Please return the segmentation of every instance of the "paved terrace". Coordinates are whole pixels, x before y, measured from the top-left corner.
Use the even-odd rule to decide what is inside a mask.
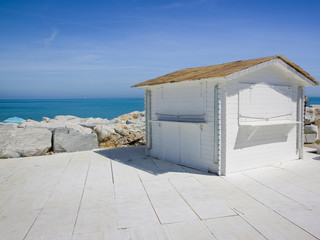
[[[304,160],[290,161],[277,166],[261,168],[221,177],[204,173],[188,168],[144,156],[144,149],[140,147],[84,152],[18,159],[0,160],[0,240],[20,240],[24,239],[41,240],[128,239],[189,239],[193,240],[210,239],[277,239],[320,239],[320,160],[318,155],[306,152]]]

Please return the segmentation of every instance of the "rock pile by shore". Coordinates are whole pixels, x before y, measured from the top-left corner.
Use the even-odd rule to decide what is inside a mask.
[[[320,105],[314,105],[306,107],[304,115],[304,143],[309,144],[314,144],[316,140],[316,139],[320,138]]]
[[[320,129],[320,105],[314,105],[306,107],[305,112],[305,120],[304,120],[306,125],[311,124],[317,125]]]
[[[29,156],[36,156],[48,154],[55,152],[70,152],[88,150],[99,148],[134,146],[145,144],[145,117],[144,112],[137,112],[137,111],[122,115],[112,120],[98,118],[80,118],[73,116],[57,116],[52,119],[46,117],[40,122],[29,120],[20,124],[0,123],[0,158],[9,158]]]

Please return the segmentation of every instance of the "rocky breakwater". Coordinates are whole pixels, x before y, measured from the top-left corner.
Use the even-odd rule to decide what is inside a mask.
[[[99,118],[80,118],[73,116],[57,116],[52,119],[46,117],[40,122],[32,120],[28,120],[18,125],[16,124],[0,123],[0,158],[9,158],[25,156],[35,156],[49,154],[53,152],[70,152],[88,150],[101,148],[135,146],[145,144],[145,123],[144,112],[136,112],[125,114],[111,120]]]
[[[100,148],[112,148],[117,147],[136,146],[145,144],[145,117],[144,112],[131,112],[133,113],[123,115],[110,121],[109,124],[102,125],[98,125],[93,128],[93,130],[97,135]]]
[[[307,106],[305,110],[305,117],[304,121],[305,125],[309,125],[312,124],[318,126],[319,130],[320,128],[320,105],[313,105],[311,106]]]
[[[320,138],[320,105],[311,105],[313,106],[308,106],[305,108],[304,123],[304,143],[313,143],[318,139]]]

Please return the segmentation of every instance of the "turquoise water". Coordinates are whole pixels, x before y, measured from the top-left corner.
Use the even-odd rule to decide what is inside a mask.
[[[47,117],[52,118],[57,115],[72,115],[83,118],[90,117],[97,117],[111,119],[126,113],[134,111],[144,111],[144,98],[111,98],[109,99],[68,99],[32,100],[0,100],[0,122],[1,122],[10,117],[14,117],[15,116],[26,119],[33,119],[40,122],[44,116]]]
[[[85,118],[88,117],[98,117],[111,119],[126,113],[134,111],[144,111],[144,98],[111,98],[109,99],[68,99],[32,100],[0,100],[0,122],[1,122],[10,117],[17,116],[26,119],[33,119],[41,122],[43,116],[51,118],[57,115],[72,115]],[[308,105],[320,105],[320,97],[309,97],[310,100]]]
[[[320,105],[320,97],[309,97],[309,101],[307,105],[309,106],[310,105]]]

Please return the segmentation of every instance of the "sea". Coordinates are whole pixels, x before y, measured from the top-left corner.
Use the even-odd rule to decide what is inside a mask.
[[[320,105],[320,97],[309,97],[309,103],[308,101],[307,106],[314,105]]]
[[[53,118],[58,115],[71,115],[83,118],[92,117],[96,118],[97,117],[111,119],[115,118],[123,114],[135,111],[144,111],[144,98],[105,98],[103,99],[45,99],[38,100],[0,100],[0,122],[2,122],[8,118],[13,117],[19,117],[25,119],[32,119],[37,121],[41,121],[43,117]],[[309,101],[307,105],[320,105],[320,97],[309,97]]]
[[[135,111],[144,111],[144,98],[106,98],[104,99],[60,99],[14,100],[0,100],[0,123],[11,117],[19,117],[25,119],[32,119],[37,121],[41,121],[43,117],[53,118],[58,115],[71,115],[83,118],[93,117],[98,118],[96,117],[111,119],[115,118],[123,114]]]

